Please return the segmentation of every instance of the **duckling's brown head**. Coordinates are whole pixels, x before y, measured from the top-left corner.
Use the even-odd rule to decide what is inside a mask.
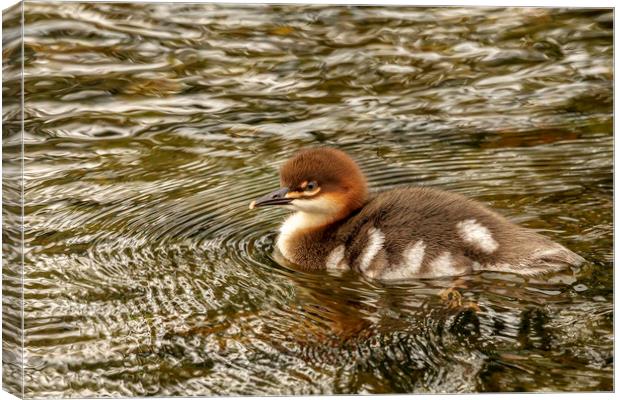
[[[281,188],[251,203],[249,208],[271,205],[286,205],[294,210],[312,214],[322,214],[331,216],[335,218],[342,218],[363,205],[367,197],[367,186],[365,178],[357,164],[345,153],[336,149],[325,147],[304,149],[283,164],[280,170],[280,180]]]

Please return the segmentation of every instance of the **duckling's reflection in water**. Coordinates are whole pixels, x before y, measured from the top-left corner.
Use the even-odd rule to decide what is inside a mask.
[[[335,373],[334,392],[341,386],[351,393],[364,382],[378,392],[391,393],[411,391],[441,383],[443,390],[459,391],[464,387],[473,387],[479,374],[491,374],[499,368],[529,374],[536,372],[528,357],[512,351],[511,344],[516,343],[526,352],[549,351],[556,335],[549,323],[552,317],[548,307],[570,303],[570,296],[565,290],[574,280],[567,282],[557,278],[543,281],[510,274],[486,273],[455,278],[416,280],[386,283],[367,279],[352,271],[303,271],[287,263],[277,264],[274,260],[266,261],[274,267],[269,272],[284,278],[291,296],[285,301],[275,301],[260,309],[249,310],[228,315],[225,320],[216,317],[204,319],[188,332],[175,332],[177,336],[193,337],[205,343],[219,343],[219,347],[210,347],[209,357],[225,363],[232,348],[243,348],[249,360],[260,360],[264,357],[281,362],[299,363]],[[453,307],[441,298],[440,293],[451,288],[461,294],[462,304],[475,303],[479,307]],[[456,387],[446,386],[446,375],[455,377],[449,381]],[[397,382],[400,375],[408,377],[401,385]]]
[[[325,271],[319,272],[313,272],[301,271],[275,251],[274,256],[280,265],[288,269],[287,276],[294,285],[296,290],[295,313],[296,326],[290,326],[289,334],[295,332],[296,338],[313,342],[319,341],[324,342],[330,341],[345,342],[364,334],[370,334],[370,329],[379,321],[381,295],[368,290],[356,290],[350,284],[348,290],[342,284],[347,275],[353,275],[351,271],[343,272],[334,272],[328,275]]]
[[[464,299],[458,293],[458,302],[448,303],[439,294],[450,291],[457,293],[459,287],[466,288],[466,280],[457,278],[436,279],[432,281],[409,280],[399,283],[388,283],[367,279],[352,271],[306,272],[289,262],[276,250],[273,255],[276,261],[290,272],[286,275],[295,284],[297,297],[296,302],[298,321],[298,327],[291,326],[290,333],[300,329],[298,338],[306,337],[313,342],[317,340],[345,343],[357,340],[364,340],[374,335],[397,331],[411,331],[422,325],[411,322],[435,316],[442,320],[446,315],[457,313],[464,310],[478,308],[469,305],[476,303]]]
[[[370,338],[397,332],[431,337],[436,336],[441,337],[446,330],[460,338],[467,337],[467,342],[480,337],[481,318],[489,328],[489,339],[496,335],[513,336],[513,332],[505,332],[506,324],[503,317],[488,301],[492,298],[496,304],[498,299],[512,294],[504,303],[511,322],[519,326],[528,325],[532,315],[540,315],[545,307],[555,303],[561,304],[571,300],[566,291],[575,280],[574,272],[570,271],[541,278],[535,278],[503,273],[487,273],[451,278],[416,280],[386,283],[366,279],[351,271],[309,272],[301,271],[281,257],[276,250],[274,257],[281,266],[286,266],[286,275],[294,285],[296,293],[294,317],[287,321],[284,334],[311,345],[334,345],[364,341]],[[517,304],[529,304],[525,312],[512,315]]]

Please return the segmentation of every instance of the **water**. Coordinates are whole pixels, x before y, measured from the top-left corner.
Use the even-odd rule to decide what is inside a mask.
[[[612,14],[611,10],[285,6],[223,6],[199,4],[28,3],[25,7],[24,67],[25,115],[24,393],[28,397],[353,393],[612,390],[613,351],[612,156]],[[479,308],[450,309],[437,293],[457,283],[451,279],[383,284],[352,274],[305,273],[281,267],[272,259],[275,231],[286,212],[277,209],[247,210],[248,202],[278,186],[277,166],[302,147],[321,144],[342,148],[359,161],[374,189],[421,184],[462,193],[483,201],[524,225],[539,230],[587,258],[588,264],[567,274],[540,280],[496,273],[481,273],[460,281],[460,294]],[[19,158],[17,101],[20,83],[15,66],[5,64],[5,172]],[[20,235],[5,231],[5,257],[16,267],[5,272],[5,308],[19,307],[18,252],[9,253]],[[16,14],[5,15],[5,58],[18,63],[19,46]],[[5,345],[19,339],[19,322],[5,321]],[[17,390],[16,374],[6,352],[5,383]],[[19,203],[6,202],[5,221],[15,221]],[[5,185],[5,200],[16,193]]]

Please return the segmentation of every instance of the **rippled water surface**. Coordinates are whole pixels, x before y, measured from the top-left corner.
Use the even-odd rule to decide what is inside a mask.
[[[25,102],[25,396],[101,396],[611,390],[613,365],[612,142],[612,13],[608,10],[282,6],[222,6],[198,4],[27,3],[25,7],[24,80]],[[278,165],[302,147],[322,144],[340,147],[359,161],[374,190],[404,185],[427,185],[462,193],[489,204],[520,223],[539,230],[587,258],[588,264],[571,273],[544,279],[527,279],[509,274],[484,273],[468,277],[459,285],[462,298],[478,307],[451,309],[437,293],[455,283],[452,279],[416,280],[387,285],[352,274],[305,273],[281,267],[272,259],[275,232],[286,211],[275,209],[248,211],[248,202],[278,186]],[[5,105],[4,159],[19,156],[17,108]],[[17,63],[19,57],[18,16],[5,15],[4,56]],[[18,98],[20,83],[15,66],[5,65],[4,96]],[[5,219],[18,208],[5,207]]]

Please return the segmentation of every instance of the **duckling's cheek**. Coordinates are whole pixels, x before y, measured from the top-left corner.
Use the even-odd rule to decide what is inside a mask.
[[[302,211],[307,213],[322,214],[331,214],[338,211],[338,204],[335,204],[331,199],[318,197],[320,198],[308,199],[297,199],[293,200],[290,204],[294,206],[296,210]]]
[[[295,210],[310,213],[316,212],[315,207],[313,207],[313,204],[308,204],[309,202],[308,200],[302,199],[295,199],[297,200],[293,200],[290,204]]]
[[[300,208],[300,200],[294,200],[286,206],[286,208],[297,211],[301,211],[303,210],[301,206]]]

